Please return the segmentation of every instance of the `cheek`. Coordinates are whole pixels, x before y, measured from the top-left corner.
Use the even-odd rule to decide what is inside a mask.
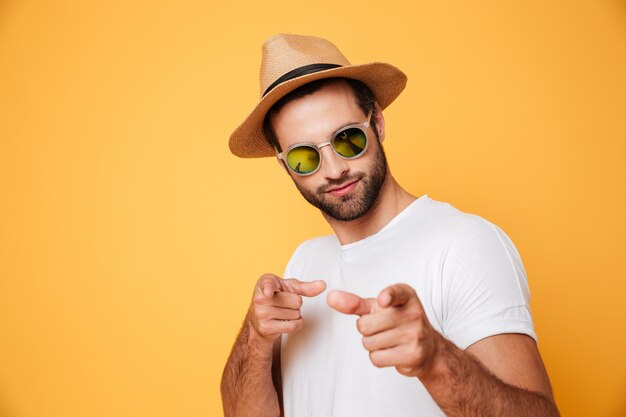
[[[376,163],[376,156],[375,152],[379,150],[370,148],[367,153],[367,154],[357,160],[353,161],[353,167],[352,171],[356,172],[360,172],[370,175]]]

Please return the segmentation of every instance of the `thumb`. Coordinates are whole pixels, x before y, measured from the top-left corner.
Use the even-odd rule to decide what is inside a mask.
[[[380,306],[381,307],[401,306],[409,302],[412,298],[416,298],[416,294],[413,288],[406,284],[401,283],[392,285],[384,289],[379,295],[377,299]]]
[[[366,314],[370,314],[374,309],[376,300],[371,298],[365,299],[351,293],[338,290],[332,290],[327,297],[327,302],[329,306],[342,313],[347,314],[353,314],[361,316]]]
[[[323,292],[326,288],[326,283],[322,280],[318,280],[306,282],[293,278],[285,279],[284,278],[283,282],[289,289],[291,291],[299,295],[304,296],[311,297],[316,296]]]

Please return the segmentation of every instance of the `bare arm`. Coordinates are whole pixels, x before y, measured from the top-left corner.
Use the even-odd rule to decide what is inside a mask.
[[[281,338],[278,338],[274,344],[274,350],[272,368],[272,376],[278,399],[280,411],[280,417],[284,417],[283,396],[282,386],[281,363]]]
[[[534,341],[529,336],[518,334],[504,334],[481,340],[464,351],[439,335],[433,363],[419,374],[419,378],[443,411],[449,416],[480,417],[492,416],[555,417],[559,415],[552,393],[547,375]]]
[[[272,381],[272,344],[259,339],[246,316],[244,323],[234,345],[224,370],[221,383],[221,392],[225,417],[264,416],[278,417],[280,413],[277,392]]]
[[[370,359],[376,367],[394,366],[399,373],[406,376],[419,378],[441,409],[450,417],[494,417],[498,416],[515,417],[555,417],[560,415],[553,400],[549,381],[535,343],[530,337],[519,334],[504,334],[483,339],[463,351],[446,339],[431,326],[415,291],[407,284],[395,284],[383,290],[376,299],[370,298],[364,299],[356,295],[340,291],[330,291],[327,300],[330,306],[342,313],[359,315],[356,328],[363,336],[363,346],[369,353]]]
[[[295,279],[282,279],[272,274],[266,274],[258,280],[248,312],[224,369],[221,384],[221,393],[225,417],[245,417],[249,416],[260,417],[278,417],[282,415],[282,390],[280,378],[280,342],[282,333],[292,333],[303,327],[303,319],[299,313],[302,302],[301,296],[317,296],[327,287],[323,281],[302,282]]]

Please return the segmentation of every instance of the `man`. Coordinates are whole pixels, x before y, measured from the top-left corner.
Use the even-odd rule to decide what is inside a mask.
[[[275,156],[306,200],[318,208],[336,234],[306,241],[297,248],[286,268],[284,278],[268,273],[257,280],[248,313],[224,370],[221,387],[225,416],[498,416],[558,416],[558,412],[537,346],[528,304],[528,289],[523,265],[512,242],[501,229],[478,216],[465,213],[425,195],[416,198],[403,189],[390,173],[382,146],[386,126],[382,112],[403,90],[407,77],[394,66],[378,63],[351,65],[333,44],[318,37],[281,34],[267,40],[263,48],[260,103],[230,138],[230,151],[241,157]]]

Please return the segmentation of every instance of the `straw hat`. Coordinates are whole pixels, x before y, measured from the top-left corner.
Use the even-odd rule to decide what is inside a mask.
[[[352,66],[335,45],[320,37],[291,34],[277,34],[266,40],[262,48],[262,58],[260,72],[260,101],[244,121],[230,136],[229,145],[232,154],[241,157],[267,157],[275,155],[275,151],[266,140],[262,126],[267,111],[282,97],[303,84],[323,78],[338,77],[352,78],[364,82],[373,92],[379,105],[384,109],[399,95],[406,85],[407,77],[402,71],[392,65],[376,62]]]

